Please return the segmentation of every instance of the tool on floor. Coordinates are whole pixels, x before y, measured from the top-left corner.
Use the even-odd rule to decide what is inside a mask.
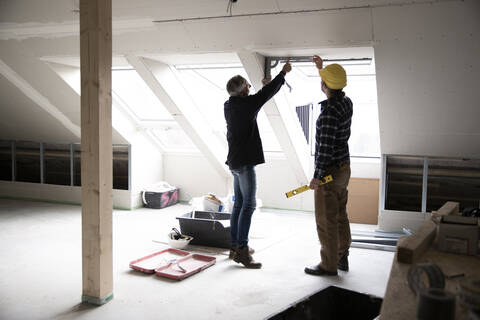
[[[304,185],[288,192],[286,192],[286,197],[289,198],[305,191],[310,190],[310,188],[308,185]],[[322,185],[330,182],[334,180],[333,179],[331,175],[327,175],[329,176],[324,177],[320,183],[320,185]]]
[[[180,270],[182,273],[186,273],[186,269],[181,266],[180,263],[177,258],[173,259],[172,259],[168,261],[164,261],[166,262],[166,266],[168,267],[172,265],[176,265]]]

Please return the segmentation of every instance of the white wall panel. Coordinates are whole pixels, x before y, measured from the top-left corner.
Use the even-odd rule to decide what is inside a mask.
[[[333,1],[300,0],[296,1],[279,0],[262,2],[255,7],[253,0],[243,0],[237,10],[261,12],[277,6],[282,10],[316,9],[371,4],[374,8],[337,10],[313,13],[233,18],[157,24],[154,29],[119,33],[114,36],[114,54],[187,54],[214,52],[232,52],[241,47],[262,53],[313,50],[335,47],[352,47],[374,45],[375,52],[381,144],[382,152],[389,153],[446,156],[480,157],[480,135],[478,99],[478,79],[480,75],[480,18],[480,1],[476,0],[431,2],[427,4],[411,4],[422,1],[385,0],[357,1],[351,0]],[[222,196],[226,194],[229,186],[202,157],[192,159],[177,155],[165,155],[164,179],[182,188],[181,197],[185,200],[212,190]],[[310,202],[301,200],[302,195],[287,201],[283,194],[293,186],[287,164],[277,160],[267,160],[267,164],[258,167],[259,195],[266,206],[292,208],[309,208]],[[45,56],[78,56],[78,36],[48,39],[34,38],[22,41],[32,57]],[[163,1],[165,18],[210,15],[225,15],[226,1],[206,0],[190,8],[185,1]],[[154,2],[145,0],[131,5],[131,1],[118,1],[118,17],[138,19],[147,11],[161,20],[162,13],[153,11]],[[50,11],[38,10],[38,20],[34,13],[17,13],[10,11],[11,19],[5,21],[6,14],[0,10],[0,21],[38,22],[55,21],[63,7]],[[11,8],[31,5],[30,1],[18,1]],[[39,72],[35,83],[42,88],[43,74]],[[375,174],[376,168],[366,165],[370,176]],[[271,186],[264,183],[276,176]],[[362,176],[362,172],[352,168],[356,175]],[[2,48],[10,42],[1,42]],[[66,17],[72,13],[62,13]]]
[[[164,165],[163,169],[165,181],[180,188],[179,196],[182,201],[190,201],[192,197],[197,197],[212,192],[221,197],[226,196],[230,189],[233,194],[233,180],[231,181],[232,185],[230,185],[230,179],[226,179],[220,176],[218,172],[207,160],[202,154],[176,154],[170,153],[164,155],[163,160]]]
[[[467,1],[466,3],[449,2],[435,5],[423,5],[374,9],[375,49],[381,144],[382,153],[418,155],[465,157],[480,158],[480,135],[478,99],[474,93],[478,91],[478,78],[480,74],[480,21],[479,17],[480,7],[478,2]]]
[[[81,205],[81,187],[73,186],[64,186],[48,184],[0,181],[0,196],[3,197],[16,199],[37,200],[46,200],[54,202],[74,204]],[[132,207],[130,191],[126,190],[113,190],[113,207],[119,209],[131,209]]]

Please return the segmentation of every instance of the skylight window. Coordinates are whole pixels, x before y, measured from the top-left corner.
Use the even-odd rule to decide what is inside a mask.
[[[112,89],[130,109],[140,121],[165,120],[173,120],[173,118],[150,89],[141,78],[135,70],[131,69],[116,69],[112,71]]]
[[[247,74],[243,67],[239,64],[213,64],[211,65],[178,65],[174,67],[179,71],[182,82],[199,109],[206,119],[221,143],[226,144],[226,124],[224,116],[224,102],[228,100],[229,96],[226,90],[226,84],[230,78],[236,75],[240,75],[249,81]],[[264,150],[266,152],[282,152],[277,139],[265,115],[262,111],[257,115],[257,120]],[[252,89],[250,93],[255,93]]]
[[[347,73],[347,86],[344,90],[347,96],[351,98],[354,105],[351,132],[351,136],[349,142],[350,154],[354,157],[380,157],[379,127],[375,69],[373,60],[368,59],[362,60],[350,60],[346,59],[337,61],[325,62],[324,66],[333,63],[341,64],[345,69]],[[309,128],[304,130],[310,134],[309,144],[313,155],[315,145],[315,124],[320,112],[320,107],[318,103],[326,98],[320,87],[321,81],[318,71],[313,62],[294,62],[292,72],[285,78],[291,86],[293,90],[285,95],[292,107],[303,106],[311,104]],[[281,62],[277,67],[272,70],[272,76],[278,73],[283,65]]]
[[[195,145],[187,135],[180,128],[175,126],[171,127],[166,126],[161,128],[155,128],[150,130],[154,137],[159,141],[162,146],[162,148],[171,152],[193,152],[191,151],[199,152],[198,148]]]

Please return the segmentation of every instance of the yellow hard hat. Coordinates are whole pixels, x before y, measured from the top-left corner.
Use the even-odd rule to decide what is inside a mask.
[[[338,64],[331,64],[324,68],[319,70],[319,73],[322,79],[325,83],[329,89],[338,90],[344,88],[347,84],[346,72],[342,66]]]

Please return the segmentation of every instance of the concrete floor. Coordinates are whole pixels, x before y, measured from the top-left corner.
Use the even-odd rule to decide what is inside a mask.
[[[319,245],[316,235],[313,215],[309,213],[265,210],[255,212],[252,225],[250,245],[258,252],[253,256],[264,264],[261,270],[248,270],[228,259],[226,250],[209,250],[208,254],[203,248],[190,246],[187,250],[198,253],[216,255],[217,261],[215,265],[180,282],[164,279],[154,275],[146,275],[129,269],[129,262],[168,247],[162,243],[171,228],[179,225],[175,217],[190,211],[189,206],[181,204],[160,210],[142,209],[131,211],[114,211],[113,225],[114,247],[114,299],[103,306],[98,307],[80,304],[82,290],[81,275],[81,210],[79,206],[0,199],[0,319],[255,319],[263,319],[281,311],[294,302],[332,285],[383,297],[394,253],[352,248],[350,252],[350,273],[340,272],[338,277],[315,277],[303,273],[304,266],[319,262]],[[374,226],[352,224],[352,230],[373,230]]]

